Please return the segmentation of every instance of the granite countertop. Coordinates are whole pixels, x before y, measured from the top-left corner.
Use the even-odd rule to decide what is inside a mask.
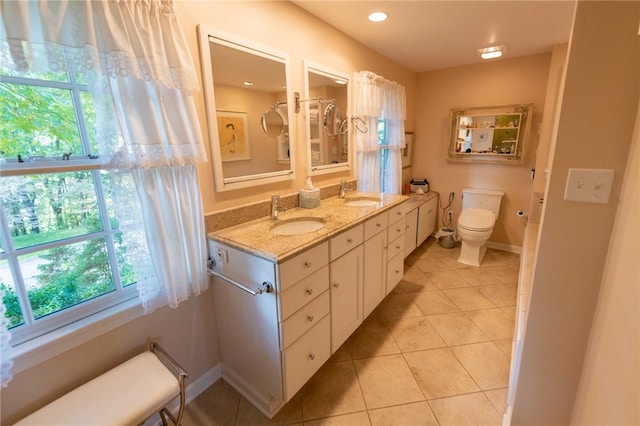
[[[346,230],[378,214],[406,201],[409,197],[401,195],[355,192],[349,194],[344,200],[337,197],[322,199],[320,207],[312,209],[296,208],[280,212],[278,221],[272,221],[268,216],[248,222],[209,233],[208,236],[211,240],[229,245],[239,250],[250,253],[274,262],[281,263],[302,251],[317,245]],[[325,222],[324,227],[319,230],[298,235],[276,235],[269,230],[278,223],[293,219],[305,217],[322,218]],[[347,201],[362,197],[371,197],[380,198],[381,202],[375,205],[358,207],[345,205]]]
[[[407,213],[419,207],[425,203],[433,198],[437,197],[437,193],[432,191],[422,194],[410,193],[409,198],[405,204],[405,210]]]

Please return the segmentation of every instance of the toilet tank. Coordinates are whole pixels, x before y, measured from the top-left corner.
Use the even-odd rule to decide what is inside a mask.
[[[500,208],[501,200],[504,194],[502,191],[467,188],[466,188],[462,190],[463,195],[462,202],[462,209],[471,208],[479,208],[493,211],[497,220]]]

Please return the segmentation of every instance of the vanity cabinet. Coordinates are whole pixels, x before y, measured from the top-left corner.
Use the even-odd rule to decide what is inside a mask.
[[[364,286],[363,301],[364,317],[366,318],[384,298],[386,294],[387,235],[388,219],[388,215],[386,212],[364,222],[364,228]]]
[[[436,226],[437,204],[437,198],[434,197],[425,203],[421,205],[418,209],[417,234],[416,247],[421,245],[435,230]]]
[[[418,209],[416,208],[406,213],[405,220],[405,259],[417,246],[417,231]]]
[[[389,218],[390,224],[387,231],[388,244],[387,255],[386,293],[388,295],[402,279],[404,272],[404,252],[406,217],[404,206],[399,205],[389,211]]]

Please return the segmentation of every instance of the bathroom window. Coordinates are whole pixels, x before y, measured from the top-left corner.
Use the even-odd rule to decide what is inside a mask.
[[[137,296],[132,264],[132,252],[128,250],[113,209],[112,189],[114,182],[111,174],[100,169],[102,158],[97,154],[96,109],[83,77],[65,72],[23,73],[12,71],[3,67],[0,71],[0,200],[0,288],[4,293],[3,301],[15,345],[63,326]],[[122,177],[118,177],[118,185],[123,184]]]
[[[389,167],[390,167],[389,154],[389,145],[387,141],[386,127],[386,123],[384,118],[379,118],[377,122],[378,127],[377,129],[378,137],[378,141],[380,148],[379,153],[379,157],[380,183],[381,193],[389,192],[389,188],[385,187],[388,180],[384,177],[390,172]]]

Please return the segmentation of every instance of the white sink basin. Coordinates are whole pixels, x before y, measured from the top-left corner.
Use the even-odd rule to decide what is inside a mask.
[[[278,235],[298,235],[316,231],[324,227],[325,223],[324,219],[313,217],[302,217],[300,218],[294,218],[282,221],[277,223],[271,227],[271,233]]]
[[[355,197],[357,198],[353,198],[347,199],[347,200],[345,204],[349,206],[357,207],[372,206],[376,205],[381,202],[381,198],[371,197]]]

